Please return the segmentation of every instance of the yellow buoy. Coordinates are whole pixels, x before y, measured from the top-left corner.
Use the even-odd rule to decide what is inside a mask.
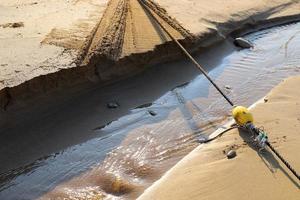
[[[253,117],[252,115],[246,107],[240,106],[236,106],[232,111],[232,115],[236,122],[238,124],[243,126],[244,125],[247,123],[253,123]]]

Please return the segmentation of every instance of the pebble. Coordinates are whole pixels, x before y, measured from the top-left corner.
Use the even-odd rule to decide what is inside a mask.
[[[247,40],[243,38],[239,38],[241,37],[237,38],[234,40],[234,42],[235,46],[243,48],[250,48],[254,46]]]
[[[230,85],[225,85],[225,89],[231,90],[232,89]]]
[[[116,102],[109,102],[111,103],[107,103],[107,107],[111,109],[114,109],[119,107],[120,105]]]
[[[231,159],[237,156],[236,151],[232,150],[228,151],[226,155],[228,159]]]
[[[22,22],[13,22],[15,23],[10,23],[12,24],[8,27],[15,28],[24,27],[24,23]]]
[[[157,114],[157,113],[151,110],[149,110],[148,113],[152,116],[156,116]]]

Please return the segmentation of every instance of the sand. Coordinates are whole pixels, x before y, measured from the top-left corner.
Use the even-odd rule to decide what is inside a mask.
[[[70,47],[76,47],[84,43],[100,16],[101,17],[106,6],[107,1],[88,1],[74,0],[70,1],[58,0],[60,1],[52,0],[48,1],[42,0],[38,1],[30,0],[19,1],[15,0],[10,1],[2,0],[0,2],[0,101],[0,108],[6,110],[7,105],[13,105],[14,100],[22,98],[21,96],[28,95],[30,98],[38,95],[33,93],[37,90],[39,94],[43,94],[48,91],[57,89],[56,85],[64,79],[55,72],[76,67],[74,62],[77,58],[79,52]],[[73,45],[64,47],[56,45],[56,43],[48,40],[50,34],[58,40],[67,42]],[[17,23],[22,24],[22,26],[6,26]],[[71,81],[73,86],[77,80],[73,78]],[[69,70],[68,74],[73,73]],[[65,79],[68,76],[64,75]],[[36,77],[41,77],[40,80]],[[48,74],[48,78],[42,76],[47,76]]]
[[[235,130],[227,133],[220,138],[206,145],[202,145],[198,147],[178,163],[159,180],[150,187],[139,198],[139,200],[153,199],[207,199],[211,200],[216,199],[239,199],[243,200],[262,199],[283,200],[281,199],[298,200],[300,197],[300,183],[278,159],[278,158],[269,151],[259,154],[256,148],[251,145],[249,135],[242,131]],[[261,102],[251,110],[254,116],[256,126],[262,126],[269,134],[270,142],[299,173],[300,167],[299,153],[300,139],[299,131],[300,125],[300,91],[298,88],[300,81],[300,76],[296,76],[282,82],[269,93],[266,98],[266,102]],[[228,160],[222,151],[234,148],[237,152],[237,157],[233,159]]]
[[[114,14],[112,7],[107,6],[108,1],[83,0],[63,1],[38,1],[28,0],[20,2],[16,0],[1,2],[0,11],[1,46],[0,53],[0,103],[1,111],[0,120],[6,122],[10,113],[17,113],[20,117],[15,121],[9,121],[13,128],[16,121],[23,121],[24,112],[20,113],[18,109],[11,109],[20,96],[26,95],[30,98],[59,88],[66,85],[73,85],[81,81],[96,82],[105,77],[107,81],[117,81],[121,77],[134,74],[153,64],[173,59],[177,50],[166,45],[169,39],[162,36],[159,29],[147,26],[153,23],[142,11],[136,1],[110,1],[110,6],[117,6],[116,3],[123,2],[126,7],[121,6],[120,13],[116,13],[116,20],[113,20],[113,28],[108,24],[106,29],[100,23],[109,23],[111,18]],[[194,0],[177,2],[171,1],[157,1],[165,8],[170,16],[175,17],[185,29],[198,37],[195,49],[208,46],[227,37],[229,33],[248,23],[252,25],[271,21],[282,22],[293,20],[299,15],[299,1],[272,0],[240,1],[233,0],[227,1],[205,1]],[[107,54],[116,63],[113,67],[109,64],[98,63],[99,67],[95,68],[94,63],[89,61],[93,55],[100,56],[105,55],[106,50],[111,53]],[[108,43],[102,43],[103,37],[108,36],[104,30],[110,30],[117,36],[110,38]],[[53,100],[53,95],[48,93],[42,99]],[[32,113],[29,106],[22,102],[19,104],[27,108],[27,112]],[[176,38],[181,38],[179,31],[174,31]],[[126,26],[117,23],[126,20]],[[38,100],[32,104],[37,105],[41,102]],[[61,96],[57,101],[63,101]],[[28,121],[33,119],[29,116]],[[103,48],[106,44],[108,48]],[[83,60],[87,62],[77,62]],[[46,108],[44,113],[48,113]]]
[[[95,25],[95,21],[100,17],[106,5],[106,1],[68,1],[61,0],[57,1],[35,1],[31,0],[21,1],[14,0],[10,1],[0,0],[0,24],[15,23],[22,23],[23,26],[15,28],[0,26],[0,47],[0,89],[7,87],[13,87],[33,78],[41,75],[55,72],[62,69],[72,67],[72,63],[76,57],[76,51],[72,51],[73,48],[64,48],[55,44],[54,42],[48,41],[49,35],[59,40],[64,41],[68,40],[74,46],[80,45],[88,35]]]
[[[153,50],[156,45],[166,42],[170,40],[155,24],[144,9],[137,0],[111,0],[108,5],[93,37],[91,42],[88,46],[85,59],[83,64],[88,64],[94,57],[105,56],[110,59],[115,61],[129,55]],[[178,39],[183,39],[183,36],[179,32],[172,28],[166,22],[162,22],[165,27]],[[173,20],[178,25],[179,23]]]
[[[16,0],[6,1],[2,0],[0,4],[0,27],[1,31],[0,50],[0,107],[5,110],[14,105],[15,100],[22,99],[25,93],[28,98],[54,90],[87,82],[113,82],[125,77],[131,76],[144,70],[147,66],[171,60],[178,58],[178,50],[167,45],[169,40],[144,12],[136,0],[125,1],[121,0],[104,0],[40,1],[28,0],[20,2]],[[257,24],[270,22],[283,22],[297,19],[300,2],[291,0],[266,0],[246,1],[230,0],[226,1],[216,0],[211,1],[185,0],[174,3],[170,0],[154,1],[161,5],[166,15],[176,19],[177,27],[181,26],[181,31],[171,29],[166,25],[176,38],[182,39],[182,32],[190,32],[197,36],[197,42],[188,44],[193,51],[224,39],[228,34],[244,25],[248,24],[250,28]],[[114,61],[107,63],[100,58],[104,57]],[[118,7],[118,12],[114,11]]]
[[[274,18],[286,16],[286,14],[293,15],[298,14],[299,5],[299,1],[262,0],[249,1],[229,0],[211,0],[213,1],[185,0],[179,1],[175,3],[171,0],[157,0],[158,3],[167,10],[170,15],[175,17],[179,21],[189,30],[194,34],[199,35],[203,35],[203,33],[215,30],[222,36],[226,36],[231,31],[246,24],[246,23],[253,24],[259,23],[259,21],[270,20]]]

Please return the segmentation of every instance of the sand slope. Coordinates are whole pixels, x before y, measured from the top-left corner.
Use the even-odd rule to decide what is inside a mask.
[[[266,152],[263,154],[258,154],[257,150],[249,143],[250,139],[247,133],[236,131],[231,131],[217,140],[207,145],[197,148],[175,166],[160,180],[155,183],[152,187],[148,188],[145,192],[139,199],[143,200],[146,199],[203,199],[208,200],[219,199],[228,200],[237,199],[244,200],[261,199],[283,200],[283,199],[296,200],[300,199],[300,183],[272,153]],[[298,88],[300,81],[300,76],[289,79],[283,82],[269,93],[267,97],[268,102],[258,104],[252,111],[258,126],[263,126],[268,133],[271,143],[290,163],[299,173],[300,167],[299,153],[300,139],[299,129],[300,127],[300,91]],[[228,160],[222,151],[231,148],[236,149],[238,156],[232,160]]]
[[[153,50],[155,46],[161,44],[170,40],[143,8],[138,0],[110,0],[99,24],[97,26],[95,31],[90,40],[82,50],[85,55],[84,56],[83,65],[87,65],[91,63],[96,63],[101,65],[101,59],[99,62],[99,57],[105,57],[111,60],[116,61],[126,56]],[[182,35],[168,24],[162,21],[161,21],[166,28],[178,39],[183,39]],[[174,20],[173,23],[180,24]],[[167,12],[163,13],[167,16]]]

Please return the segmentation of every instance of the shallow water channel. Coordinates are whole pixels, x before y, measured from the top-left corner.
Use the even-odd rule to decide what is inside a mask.
[[[7,200],[19,199],[52,198],[86,199],[105,196],[109,199],[129,199],[137,197],[140,193],[189,152],[198,145],[197,140],[210,134],[227,121],[231,107],[226,102],[192,64],[185,60],[155,66],[133,78],[105,87],[92,89],[82,94],[63,105],[61,109],[47,116],[47,123],[43,123],[27,129],[6,129],[11,132],[14,138],[8,136],[1,139],[1,155],[8,155],[9,159],[0,158],[7,167],[1,174],[0,181],[0,199]],[[227,41],[217,45],[196,56],[197,60],[208,70],[210,75],[232,100],[239,105],[249,106],[264,96],[272,88],[285,78],[294,75],[300,75],[300,23],[296,23],[260,31],[244,36],[254,44],[254,48],[241,50],[234,47]],[[65,143],[61,140],[69,140],[74,142],[66,144],[64,149],[56,151],[46,147],[56,143]],[[120,104],[120,108],[112,109],[106,108],[106,102],[116,101]],[[39,159],[28,163],[32,151]],[[8,169],[12,166],[17,166],[14,170]],[[22,132],[22,137],[18,136],[17,132]]]

